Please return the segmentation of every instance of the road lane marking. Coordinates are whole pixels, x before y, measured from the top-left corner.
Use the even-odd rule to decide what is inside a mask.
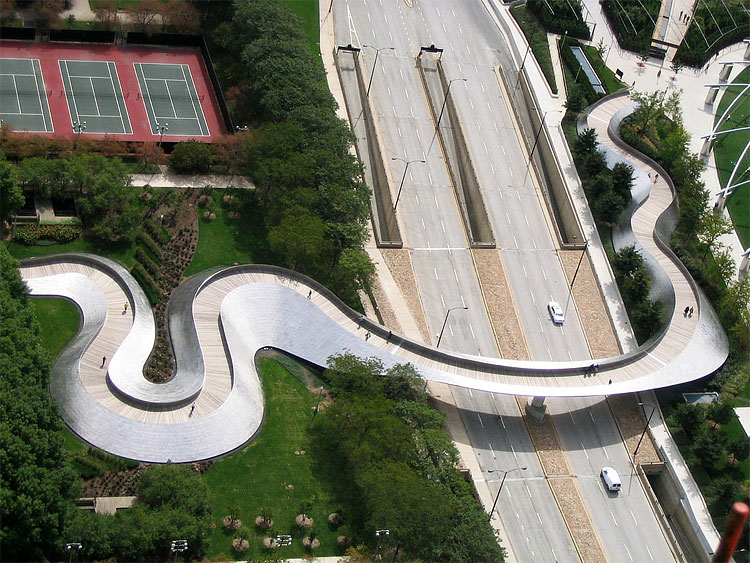
[[[485,93],[486,92],[485,88],[482,81],[481,83],[480,81],[480,85],[483,93]]]
[[[440,221],[442,230],[445,235],[446,231],[443,220],[441,219]]]
[[[543,524],[542,520],[538,512],[536,512],[536,515],[539,521],[540,525],[544,525]]]
[[[439,203],[436,196],[434,194],[434,200],[437,208],[439,209]]]
[[[524,217],[524,218],[528,228],[528,226],[530,226],[528,218],[525,212],[524,214],[523,213]]]
[[[440,296],[443,309],[446,309],[444,298],[442,293],[441,292]]]
[[[604,450],[605,455],[608,460],[610,459],[610,455],[609,457],[607,450],[605,446],[602,446],[603,452]]]
[[[504,423],[503,417],[501,416],[498,417],[503,427],[504,430],[506,427]]]
[[[494,459],[496,459],[496,456],[493,448],[492,447],[491,443],[488,440],[488,444],[492,453]]]
[[[525,277],[528,278],[527,272],[524,265],[522,265],[522,269]]]
[[[475,335],[473,330],[473,326],[470,324],[469,326],[471,334],[472,334],[472,338],[476,339],[475,338]]]
[[[438,274],[436,268],[434,268],[433,267],[434,273],[436,280],[439,280]]]
[[[594,421],[595,423],[594,419],[591,409],[589,409],[588,413],[593,423]]]
[[[418,195],[415,194],[416,205],[419,206],[419,200]]]
[[[528,485],[525,485],[529,498],[533,498],[533,497],[529,488]]]
[[[576,423],[573,416],[572,412],[569,412],[569,415],[573,424],[575,425]]]
[[[426,226],[423,218],[422,217],[421,221],[423,229],[427,230],[426,229]]]
[[[647,545],[644,544],[644,546],[646,549],[648,553],[651,560],[652,561],[654,561],[654,559]]]
[[[485,142],[483,140],[483,146],[486,153],[489,154],[489,151],[487,146]]]
[[[634,522],[637,527],[638,523],[634,515],[631,508],[630,512],[631,516],[632,517]]]
[[[586,448],[582,441],[581,442],[581,446],[584,453],[588,461],[590,459],[588,454],[586,450]]]
[[[490,165],[493,175],[496,175],[496,172],[494,166],[492,162],[490,162]]]
[[[536,301],[533,293],[530,289],[530,293],[532,300],[533,303],[536,304]]]
[[[615,526],[619,526],[617,520],[616,520],[614,515],[610,510],[610,514],[613,521],[615,525]]]
[[[627,552],[629,557],[632,562],[633,560],[632,556],[628,548],[625,545],[623,546]]]
[[[484,427],[484,425],[482,419],[479,412],[478,414],[477,412],[477,416],[480,424],[483,429]]]

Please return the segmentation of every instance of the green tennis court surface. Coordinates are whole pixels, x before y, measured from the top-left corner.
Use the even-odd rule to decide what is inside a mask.
[[[16,130],[26,130],[32,132],[52,132],[54,131],[39,59],[29,59],[1,58],[0,63],[0,120],[11,122]]]
[[[123,134],[133,134],[122,90],[114,62],[60,60],[59,64],[72,123],[86,123],[85,132],[92,133]]]
[[[167,126],[169,135],[209,136],[210,134],[190,70],[189,66],[184,64],[134,63],[135,72],[138,80],[152,133],[156,135],[160,134],[160,126]]]

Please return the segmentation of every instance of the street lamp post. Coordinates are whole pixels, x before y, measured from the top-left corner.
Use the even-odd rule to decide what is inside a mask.
[[[538,144],[538,140],[545,123],[546,117],[549,113],[560,113],[562,110],[549,110],[544,112],[542,120],[538,129],[536,133],[533,145],[527,163],[526,173],[524,177],[524,183],[529,170],[531,161],[537,145]]]
[[[176,562],[179,554],[187,550],[188,546],[188,542],[184,538],[179,540],[172,540],[170,543],[170,550],[174,555],[174,561]]]
[[[569,294],[566,301],[565,313],[567,313],[567,309],[569,304],[572,297],[572,289],[584,257],[586,253],[588,245],[588,240],[586,240],[585,244],[580,257],[573,277],[569,286]]]
[[[654,414],[656,410],[656,407],[652,407],[651,413],[650,413],[645,426],[641,435],[638,442],[633,454],[633,460],[635,461],[638,451],[647,430],[650,424],[651,419]],[[644,407],[644,413],[645,411],[645,406],[643,403],[639,403],[640,406]]]
[[[379,48],[369,45],[362,45],[363,48],[367,47],[370,48],[375,49],[376,53],[375,59],[369,80],[368,85],[366,92],[366,96],[369,96],[369,92],[371,87],[380,51],[385,50],[391,50],[395,51],[395,47],[383,47]]]
[[[87,126],[85,121],[80,122],[74,121],[73,124],[73,130],[76,135],[76,139],[74,143],[74,148],[78,147],[77,146],[78,138],[82,133],[82,132],[86,130]]]
[[[503,477],[501,481],[500,487],[496,496],[489,514],[488,522],[491,522],[492,518],[494,512],[507,475],[509,473],[516,470],[520,470],[522,471],[528,468],[525,466],[513,468],[509,470],[488,470],[488,473],[503,472]]]
[[[458,81],[462,81],[466,82],[468,80],[465,78],[458,78],[450,80],[447,88],[443,104],[442,104],[440,113],[437,121],[436,130],[440,128],[439,127],[445,107],[446,107],[448,97],[451,87],[453,83]]]
[[[425,163],[425,160],[412,160],[408,161],[404,159],[397,157],[392,157],[391,160],[398,160],[406,163],[406,164],[400,184],[397,194],[393,209],[395,214],[400,197],[401,193],[404,183],[407,171],[410,164],[416,162]]]
[[[78,560],[78,554],[82,548],[82,544],[78,542],[73,542],[71,543],[66,543],[66,548],[69,553],[69,563],[73,562],[72,561],[74,551],[76,554],[76,560]]]
[[[439,347],[443,334],[447,324],[448,318],[450,314],[453,310],[462,309],[466,310],[469,308],[466,306],[456,306],[458,307],[453,307],[449,309],[446,313],[444,320],[437,342],[436,347]]]
[[[277,535],[274,540],[276,555],[274,561],[278,561],[279,554],[278,549],[280,547],[285,547],[291,545],[292,541],[292,535]]]
[[[156,122],[157,129],[159,133],[159,138],[158,147],[161,147],[162,142],[164,134],[168,131],[168,123],[166,122],[162,125],[158,122]]]
[[[310,423],[310,427],[311,426],[317,413],[319,412],[319,407],[324,389],[323,385],[320,388],[318,397],[317,402],[314,408]]]
[[[388,537],[390,533],[388,529],[384,529],[380,530],[376,530],[375,533],[377,540],[376,548],[372,559],[373,563],[375,561],[379,550],[381,539],[383,537]]]

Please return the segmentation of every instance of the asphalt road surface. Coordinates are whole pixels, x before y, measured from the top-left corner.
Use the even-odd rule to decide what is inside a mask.
[[[553,325],[545,308],[550,299],[566,305],[568,289],[544,202],[527,169],[526,153],[522,150],[509,105],[498,84],[494,67],[514,68],[507,46],[481,1],[464,2],[404,0],[334,1],[336,43],[360,46],[365,72],[373,77],[370,95],[379,121],[380,141],[394,181],[400,181],[406,163],[391,158],[422,161],[410,164],[397,208],[405,245],[409,249],[433,344],[450,308],[467,307],[450,311],[441,343],[443,348],[487,356],[498,355],[468,247],[468,242],[439,143],[435,139],[435,125],[414,61],[421,47],[433,44],[444,49],[442,60],[448,79],[460,79],[451,88],[483,192],[494,235],[502,255],[517,310],[532,358],[542,360],[582,359],[591,357],[571,299],[563,326]],[[548,399],[550,410],[596,531],[611,561],[667,561],[673,558],[637,479],[628,479],[630,462],[604,399]],[[492,493],[496,494],[505,471],[510,469],[497,508],[518,561],[577,561],[578,556],[542,472],[514,398],[453,388],[453,394]],[[616,497],[605,492],[598,476],[603,465],[611,465],[623,474],[624,490]],[[549,113],[546,123],[555,124],[561,116]]]

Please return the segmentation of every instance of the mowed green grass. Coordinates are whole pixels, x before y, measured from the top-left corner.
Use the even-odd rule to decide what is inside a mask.
[[[78,307],[68,299],[39,297],[30,299],[40,326],[40,335],[43,347],[49,352],[50,358],[54,360],[57,356],[78,331],[81,319]]]
[[[314,54],[319,54],[319,25],[318,0],[281,0],[281,3],[289,7],[303,22],[303,28],[309,45],[311,50]]]
[[[226,190],[212,190],[212,196],[215,201],[212,211],[216,214],[216,218],[208,222],[203,216],[206,209],[199,209],[199,239],[194,258],[184,275],[188,277],[215,266],[223,266],[235,264],[247,264],[256,262],[256,249],[263,246],[263,242],[253,234],[257,232],[256,218],[243,215],[236,219],[229,218],[228,211],[221,203]]]
[[[531,47],[532,54],[536,58],[545,77],[553,93],[557,93],[558,89],[556,82],[549,45],[547,38],[547,32],[532,13],[524,6],[515,7],[510,10],[511,14],[518,23]]]
[[[266,402],[265,419],[260,433],[247,445],[233,454],[216,462],[203,476],[211,494],[213,532],[207,557],[252,560],[274,557],[262,545],[263,536],[275,534],[291,534],[294,539],[291,546],[283,548],[279,558],[298,558],[306,553],[300,539],[305,535],[294,525],[300,503],[310,502],[313,508],[310,513],[321,545],[314,553],[319,556],[341,555],[335,544],[338,533],[329,527],[327,517],[335,508],[332,500],[313,471],[307,432],[317,397],[277,362],[268,358],[259,358],[258,365]],[[242,554],[235,554],[231,547],[233,533],[222,528],[222,521],[231,505],[238,505],[243,525],[251,530],[250,549]],[[271,533],[261,533],[253,523],[264,506],[271,511],[274,524]]]
[[[714,142],[714,153],[721,186],[726,187],[736,163],[747,143],[747,130],[721,136]],[[727,201],[727,207],[743,247],[750,247],[750,184],[746,184],[737,188]],[[729,113],[730,119],[719,127],[719,131],[743,127],[750,127],[750,95],[744,93],[744,99],[734,104]],[[726,89],[720,100],[716,110],[716,122],[744,88],[740,86],[734,86]],[[747,152],[739,166],[736,174],[732,180],[732,185],[745,181],[750,181],[750,151]],[[733,82],[740,84],[747,84],[750,79],[750,67],[746,67]]]
[[[11,255],[20,260],[25,258],[72,252],[79,252],[95,254],[105,256],[119,262],[129,268],[134,264],[134,257],[136,249],[136,245],[132,243],[104,245],[89,237],[81,237],[69,243],[45,246],[35,245],[29,246],[13,242],[6,243],[8,250]]]

